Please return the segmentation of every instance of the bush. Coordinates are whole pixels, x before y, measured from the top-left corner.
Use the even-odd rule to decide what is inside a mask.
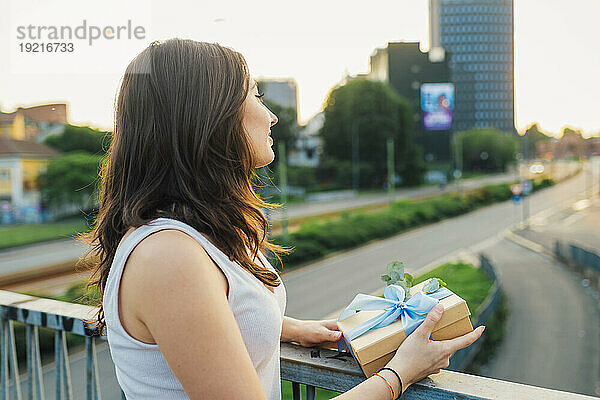
[[[556,183],[555,182],[552,178],[544,178],[540,181],[533,181],[533,188],[532,186],[533,191],[539,190],[548,187],[552,186]]]
[[[417,200],[407,200],[396,202],[386,209],[368,213],[362,212],[352,214],[346,211],[340,218],[316,222],[308,222],[302,225],[299,230],[290,234],[288,242],[284,243],[281,236],[274,236],[273,242],[287,246],[295,246],[295,250],[287,256],[281,256],[285,269],[322,257],[330,252],[342,250],[364,244],[372,240],[385,238],[399,233],[410,228],[468,212],[485,205],[510,199],[512,195],[509,184],[496,184],[475,189],[462,194],[444,194],[436,197]],[[534,183],[533,189],[538,190],[554,183],[551,179]]]

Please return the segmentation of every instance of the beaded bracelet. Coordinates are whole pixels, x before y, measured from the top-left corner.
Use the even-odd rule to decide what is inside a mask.
[[[392,396],[392,400],[395,400],[395,395],[394,390],[392,386],[388,380],[384,377],[376,372],[371,376],[377,376],[384,380],[388,386],[391,392]]]

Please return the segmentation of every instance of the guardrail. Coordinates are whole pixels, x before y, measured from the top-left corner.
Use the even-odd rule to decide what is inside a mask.
[[[496,272],[495,266],[491,262],[484,254],[480,253],[480,267],[494,283],[488,295],[479,308],[473,322],[473,326],[486,325],[489,318],[500,304],[501,294],[501,283]],[[455,371],[462,371],[469,365],[478,352],[483,340],[478,340],[469,347],[459,350],[451,357],[449,369]]]
[[[65,338],[67,332],[85,337],[87,366],[85,399],[100,400],[100,386],[96,356],[96,342],[106,337],[98,337],[93,325],[87,322],[95,314],[96,308],[88,306],[41,298],[0,290],[0,380],[0,400],[22,399],[14,331],[14,323],[26,323],[27,340],[26,345],[27,362],[28,399],[44,399],[44,388],[42,379],[38,331],[40,327],[53,329],[55,333],[56,399],[72,399],[74,394],[72,389],[68,354]],[[281,378],[292,382],[294,400],[300,399],[300,385],[306,385],[308,400],[314,399],[317,387],[340,392],[345,392],[366,379],[353,358],[349,355],[326,349],[306,348],[288,343],[281,343]],[[448,371],[444,371],[411,386],[401,398],[408,400],[415,399],[487,399],[491,398],[506,399],[594,399],[592,397]],[[83,394],[77,394],[77,398],[82,398]]]
[[[569,267],[586,279],[588,279],[591,285],[597,289],[595,290],[600,290],[600,255],[593,251],[582,248],[573,244],[566,244],[556,241],[554,248],[554,253],[557,258],[565,263]]]

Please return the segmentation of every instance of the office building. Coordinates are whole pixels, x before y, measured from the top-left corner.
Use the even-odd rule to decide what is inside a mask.
[[[430,0],[430,37],[431,51],[442,48],[450,53],[449,62],[452,81],[455,85],[454,131],[461,131],[473,128],[492,127],[509,132],[515,132],[514,121],[514,55],[513,0]]]
[[[440,131],[428,131],[424,129],[422,118],[420,93],[421,85],[425,83],[450,83],[450,73],[447,59],[444,54],[436,54],[434,58],[427,52],[421,51],[419,42],[389,42],[386,47],[376,49],[370,58],[370,69],[368,79],[389,83],[399,95],[409,100],[412,106],[414,117],[414,140],[422,146],[426,161],[448,161],[450,157],[450,130]]]

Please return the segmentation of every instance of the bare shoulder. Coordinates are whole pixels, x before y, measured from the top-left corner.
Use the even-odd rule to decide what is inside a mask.
[[[227,280],[223,273],[210,257],[200,243],[190,236],[178,230],[166,229],[155,233],[142,240],[131,253],[127,262],[127,271],[130,277],[134,277],[138,287],[150,291],[161,289],[168,289],[168,285],[188,284],[190,279],[201,279],[206,283],[217,284],[225,289],[223,294],[227,297]]]
[[[181,289],[184,285],[209,286],[215,291],[216,295],[227,297],[229,288],[227,278],[198,242],[187,234],[177,230],[163,230],[150,235],[137,245],[128,258],[121,280],[119,298],[120,317],[121,323],[127,332],[136,339],[148,343],[156,342],[148,328],[147,320],[155,310],[155,306],[152,301],[157,294],[164,295],[174,290]],[[191,303],[186,302],[180,306],[184,308]]]
[[[136,304],[135,308],[139,313],[138,317],[150,336],[156,343],[167,362],[191,399],[212,398],[242,398],[265,399],[265,395],[223,288],[219,275],[220,271],[201,245],[185,233],[172,230],[165,230],[145,238],[132,253],[129,282]],[[237,385],[222,385],[227,380],[236,381]]]
[[[169,259],[177,258],[184,254],[194,253],[199,254],[201,253],[208,257],[205,250],[197,241],[187,234],[181,231],[173,229],[167,229],[153,233],[141,241],[135,248],[130,255],[130,259],[136,258],[145,261],[147,266],[151,267],[156,264]]]

